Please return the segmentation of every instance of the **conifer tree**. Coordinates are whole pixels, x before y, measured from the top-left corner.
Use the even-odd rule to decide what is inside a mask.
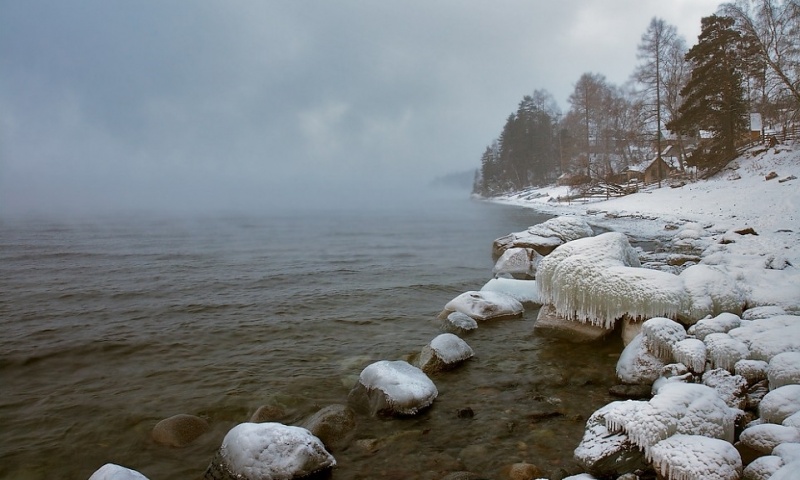
[[[710,132],[712,137],[710,155],[705,157],[700,161],[694,158],[694,163],[704,167],[709,167],[724,163],[731,159],[735,154],[737,143],[746,129],[746,115],[747,111],[742,82],[742,63],[738,53],[741,37],[737,31],[733,29],[734,21],[729,17],[713,15],[702,19],[702,29],[696,45],[689,50],[685,58],[692,63],[691,78],[681,92],[684,102],[679,111],[679,117],[667,125],[670,130],[685,133],[696,133],[702,130]]]

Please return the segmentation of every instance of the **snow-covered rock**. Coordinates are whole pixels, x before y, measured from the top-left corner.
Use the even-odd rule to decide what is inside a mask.
[[[514,247],[506,250],[495,263],[492,272],[495,277],[502,278],[510,278],[524,280],[529,280],[535,278],[537,264],[542,257],[534,250],[530,248],[524,248]]]
[[[749,464],[744,468],[742,476],[743,480],[767,480],[778,470],[785,464],[780,457],[773,455],[767,455],[756,459]]]
[[[502,293],[512,297],[524,304],[541,305],[541,301],[539,297],[538,290],[535,280],[522,280],[502,278],[496,278],[488,281],[481,289],[481,291],[486,291]]]
[[[678,342],[686,338],[686,331],[682,325],[672,320],[662,317],[656,317],[648,320],[643,323],[641,332],[644,338],[645,344],[649,351],[666,363],[673,361],[673,346]]]
[[[800,469],[800,461],[794,461],[794,462],[786,464],[773,474],[770,478],[770,480],[797,480]]]
[[[713,389],[705,385],[673,382],[668,382],[663,384],[649,402],[640,402],[637,408],[623,411],[616,409],[606,413],[606,424],[611,432],[623,431],[628,434],[629,438],[647,453],[653,445],[676,434],[689,434],[721,439],[727,442],[732,442],[734,437],[734,423],[736,416],[736,410],[729,408]]]
[[[773,452],[774,448],[783,443],[795,443],[800,442],[800,431],[796,428],[768,423],[748,427],[742,432],[739,438],[739,443],[766,456]]]
[[[697,435],[686,434],[672,436],[655,444],[649,452],[655,469],[665,478],[673,480],[739,480],[742,473],[742,461],[737,451],[730,443],[723,440]]]
[[[795,462],[800,461],[800,443],[782,443],[774,448],[772,454],[777,456],[782,459],[786,463],[791,463]]]
[[[575,240],[562,245],[541,261],[537,273],[537,283],[542,302],[554,305],[559,316],[569,319],[613,329],[616,320],[626,315],[636,318],[674,317],[686,307],[688,299],[682,282],[677,276],[659,271],[641,268],[636,250],[631,247],[626,235],[615,232],[609,232],[597,236]]]
[[[555,309],[552,305],[544,305],[540,309],[534,324],[534,331],[536,335],[564,340],[575,343],[587,343],[597,341],[609,336],[611,331],[600,326],[575,322],[562,317],[558,316]]]
[[[644,336],[639,334],[624,348],[616,364],[616,374],[618,379],[625,384],[645,384],[650,385],[661,376],[662,369],[666,363],[652,354],[645,345]]]
[[[356,407],[367,405],[371,414],[404,415],[413,415],[430,406],[438,395],[438,391],[435,385],[422,370],[404,361],[388,361],[384,360],[369,365],[361,372],[358,383],[350,393],[350,401],[354,403]]]
[[[769,423],[781,424],[786,418],[800,411],[800,385],[785,385],[769,392],[762,400],[759,406],[759,415],[762,420]]]
[[[741,318],[737,315],[725,312],[720,314],[715,317],[707,317],[700,320],[689,328],[688,333],[700,340],[704,340],[707,335],[714,333],[726,333],[733,329],[741,326]]]
[[[94,472],[89,478],[89,480],[149,480],[145,476],[138,472],[112,463],[107,463]]]
[[[477,329],[478,325],[474,318],[460,312],[451,312],[445,317],[443,326],[445,330],[458,333],[463,332],[469,332]]]
[[[472,348],[463,340],[454,334],[449,333],[445,333],[437,336],[427,345],[423,348],[419,358],[419,365],[423,372],[430,374],[436,372],[453,368],[457,366],[474,355]]]
[[[800,412],[796,412],[798,413],[793,414],[786,418],[781,422],[782,425],[787,426],[793,427],[799,429],[800,429]]]
[[[629,439],[626,434],[621,432],[613,433],[609,432],[605,424],[605,416],[607,412],[617,408],[625,408],[627,402],[616,401],[609,404],[599,409],[592,414],[587,421],[584,435],[580,443],[574,452],[574,458],[583,469],[592,474],[600,477],[617,476],[646,466],[643,454]]]
[[[505,317],[518,317],[522,315],[524,311],[522,304],[514,298],[508,295],[502,293],[489,291],[468,291],[458,296],[446,304],[444,311],[441,316],[445,317],[453,312],[461,312],[479,321]]]
[[[694,374],[701,374],[705,370],[706,360],[706,346],[701,340],[694,338],[688,338],[675,342],[672,346],[672,356],[674,360],[687,366]]]
[[[800,316],[788,315],[780,315],[751,321],[729,331],[728,335],[745,343],[750,349],[750,359],[761,360],[769,362],[772,357],[780,353],[791,351],[800,351]]]
[[[747,380],[748,384],[752,385],[760,381],[767,379],[767,375],[768,363],[761,360],[753,360],[745,359],[737,362],[734,366],[734,373],[741,376]]]
[[[748,358],[750,351],[745,343],[725,333],[713,333],[706,336],[704,342],[707,348],[707,358],[713,368],[722,368],[732,372],[736,363],[741,360]]]
[[[689,297],[688,308],[680,312],[680,320],[686,323],[691,324],[709,315],[714,316],[724,312],[730,312],[740,315],[746,302],[744,294],[735,279],[727,271],[720,267],[700,264],[690,266],[679,274],[680,278],[684,285]]]
[[[321,441],[304,428],[269,422],[265,423],[243,423],[234,427],[227,433],[217,454],[206,471],[205,477],[223,480],[288,480],[300,478],[324,471],[337,465],[335,459],[325,448]]]
[[[728,371],[724,369],[713,369],[705,372],[702,377],[703,384],[713,388],[729,407],[736,409],[744,409],[746,405],[747,399],[748,384],[746,379],[741,376],[732,374]]]
[[[495,240],[493,246],[493,254],[498,258],[507,248],[530,248],[542,255],[547,255],[555,248],[564,243],[581,238],[592,236],[594,232],[589,224],[581,218],[576,216],[560,216],[532,226],[525,231],[510,234]]]
[[[793,351],[781,353],[776,355],[770,360],[767,372],[770,391],[785,385],[794,384],[800,384],[800,351]]]
[[[779,316],[786,315],[786,311],[782,307],[776,306],[761,306],[759,307],[749,308],[743,312],[741,316],[742,320],[755,320],[774,317],[775,316]]]

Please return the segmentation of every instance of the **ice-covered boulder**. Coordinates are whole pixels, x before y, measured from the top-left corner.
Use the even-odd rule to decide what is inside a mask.
[[[541,305],[541,301],[539,297],[538,290],[535,280],[523,280],[503,278],[496,278],[488,281],[480,290],[483,291],[498,292],[512,297],[521,303],[535,306]]]
[[[268,422],[266,423],[242,423],[232,428],[226,435],[218,452],[207,469],[205,476],[206,480],[286,480],[297,479],[319,473],[332,468],[336,465],[335,459],[325,448],[322,442],[305,428]]]
[[[522,315],[524,311],[522,304],[514,298],[508,295],[502,293],[490,291],[468,291],[458,296],[446,304],[444,310],[440,316],[445,317],[453,312],[461,312],[479,321],[508,317],[518,317]]]
[[[550,338],[554,338],[568,341],[574,343],[588,343],[600,340],[608,336],[612,330],[606,329],[600,326],[576,322],[567,319],[556,314],[555,308],[551,305],[544,305],[540,309],[534,324],[534,331],[536,335]]]
[[[388,361],[384,360],[369,365],[361,372],[358,383],[350,393],[350,401],[356,408],[366,406],[371,414],[400,415],[413,415],[430,406],[438,395],[438,391],[435,385],[422,370],[404,361]]]
[[[89,478],[89,480],[149,480],[145,476],[138,472],[112,463],[107,463],[94,472]]]
[[[639,402],[637,407],[626,411],[612,410],[606,414],[606,424],[611,432],[622,431],[627,433],[630,439],[647,453],[653,445],[676,434],[689,434],[721,439],[727,442],[732,442],[734,437],[734,422],[738,411],[728,407],[713,388],[699,384],[667,382],[658,389],[655,396],[648,402]]]
[[[786,464],[778,470],[771,476],[769,480],[797,480],[798,473],[800,470],[800,461],[794,461],[794,462]]]
[[[706,346],[701,340],[694,338],[688,338],[675,342],[672,346],[672,355],[674,360],[683,364],[695,374],[699,374],[703,373],[705,369],[707,352],[706,351]]]
[[[732,372],[736,363],[741,360],[748,358],[750,351],[745,343],[725,333],[713,333],[706,336],[704,341],[707,349],[707,358],[713,368],[722,368]]]
[[[626,315],[633,318],[674,317],[686,307],[688,298],[681,280],[675,275],[655,270],[641,268],[637,252],[630,245],[626,236],[616,232],[609,232],[597,236],[575,240],[560,246],[540,262],[537,272],[537,284],[542,302],[554,305],[558,315],[565,318],[613,329],[616,320]]]
[[[542,257],[534,250],[530,248],[521,248],[515,247],[506,250],[495,263],[492,272],[495,277],[502,278],[511,278],[523,280],[535,279],[536,269],[538,263]]]
[[[780,424],[788,417],[800,411],[800,385],[785,385],[769,392],[762,400],[759,406],[759,416],[764,422]]]
[[[624,348],[616,364],[616,374],[619,380],[626,384],[643,384],[650,385],[661,376],[662,370],[666,363],[652,354],[645,345],[644,336],[639,334]]]
[[[800,430],[790,427],[768,423],[748,427],[742,432],[739,438],[739,443],[751,449],[764,455],[768,455],[772,452],[774,448],[783,443],[795,443],[800,442]]]
[[[641,331],[644,338],[645,345],[651,353],[666,363],[673,361],[673,346],[678,342],[686,338],[686,330],[682,325],[670,319],[662,317],[656,317],[648,320],[643,323]]]
[[[767,372],[770,391],[782,386],[792,384],[800,384],[800,351],[794,351],[781,353],[776,355],[770,360]]]
[[[783,420],[781,424],[785,426],[788,426],[800,429],[800,412],[791,415]]]
[[[447,331],[458,333],[465,332],[470,332],[477,329],[478,325],[474,318],[460,312],[450,312],[445,318],[443,328]]]
[[[690,327],[688,333],[700,340],[704,340],[707,335],[714,333],[726,333],[733,329],[741,326],[741,317],[732,313],[721,313],[715,317],[707,317],[700,320],[695,324]]]
[[[722,440],[699,435],[685,434],[670,437],[655,444],[650,451],[653,465],[658,473],[665,478],[676,480],[740,480],[742,472],[742,461],[737,450],[729,442]]]
[[[680,313],[680,321],[691,324],[709,315],[714,316],[724,312],[728,312],[736,314],[741,314],[746,302],[745,296],[735,278],[729,275],[727,271],[720,267],[700,264],[689,267],[679,274],[680,278],[684,285],[689,297],[688,307]]]
[[[419,365],[422,371],[429,374],[454,368],[470,358],[475,354],[472,349],[464,340],[453,334],[449,333],[445,333],[437,336],[427,345],[423,348],[419,358]]]
[[[745,310],[740,317],[744,320],[755,320],[779,316],[786,315],[786,311],[782,307],[776,306],[760,306]]]
[[[773,474],[779,470],[784,464],[783,460],[779,457],[774,455],[767,455],[756,459],[749,464],[744,468],[742,476],[743,480],[769,480]]]
[[[744,409],[747,401],[748,384],[746,379],[738,375],[734,375],[724,369],[713,369],[705,372],[702,377],[703,384],[713,388],[729,407],[737,409]]]
[[[750,349],[750,359],[761,360],[769,362],[772,357],[780,353],[792,351],[800,351],[800,316],[788,315],[780,315],[751,321],[729,331],[728,335],[745,343]]]
[[[532,226],[525,231],[513,233],[497,239],[493,242],[493,254],[496,258],[501,256],[508,248],[531,248],[541,255],[547,255],[555,248],[564,243],[581,238],[592,236],[594,233],[590,225],[580,217],[572,216],[560,216]]]
[[[621,432],[610,433],[605,424],[605,416],[607,412],[619,408],[625,408],[630,404],[620,401],[615,401],[599,409],[592,414],[587,421],[583,438],[574,452],[574,458],[583,469],[594,475],[602,477],[614,477],[646,466],[644,455],[629,439],[626,434]]]
[[[767,379],[767,375],[768,363],[761,360],[753,360],[745,359],[737,362],[734,366],[734,373],[741,376],[747,380],[748,384],[752,385],[760,381]]]

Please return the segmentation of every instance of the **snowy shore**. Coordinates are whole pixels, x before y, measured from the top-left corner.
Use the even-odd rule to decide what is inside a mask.
[[[569,188],[557,186],[528,190],[486,200],[497,203],[520,206],[555,215],[575,215],[595,227],[623,233],[635,240],[650,241],[658,246],[655,252],[639,252],[645,266],[678,274],[689,265],[707,265],[727,279],[725,284],[714,284],[713,277],[704,277],[684,287],[722,296],[730,290],[741,291],[745,315],[740,304],[738,315],[717,312],[694,325],[705,313],[689,321],[690,329],[666,318],[652,318],[624,351],[616,372],[622,382],[653,384],[654,397],[649,401],[615,402],[596,412],[587,424],[586,436],[576,451],[576,459],[605,478],[634,470],[618,469],[621,464],[641,462],[629,444],[636,444],[664,478],[709,478],[704,471],[716,478],[736,479],[743,478],[791,478],[799,466],[800,436],[795,420],[773,419],[765,400],[787,395],[793,399],[777,401],[790,415],[800,409],[795,393],[800,392],[800,343],[794,321],[800,313],[800,178],[800,145],[751,149],[713,178],[677,185],[650,186],[635,194],[606,200],[565,202]],[[646,382],[626,381],[619,368],[651,370]],[[783,322],[782,334],[754,341],[754,332],[770,328],[770,323]],[[738,416],[748,425],[734,446],[734,419]],[[787,368],[794,373],[783,387],[772,378]],[[552,281],[544,271],[538,292],[547,301],[547,287]],[[558,314],[579,316],[588,315],[572,304]],[[692,354],[702,352],[702,362],[692,363],[683,350],[691,346]],[[705,422],[718,430],[705,435],[698,424]],[[717,351],[724,342],[726,350],[735,345],[737,356]],[[760,375],[750,378],[748,368],[757,364]],[[549,260],[540,262],[540,270],[552,267]],[[715,334],[702,336],[707,323]],[[692,406],[702,396],[705,407]],[[564,280],[573,288],[578,279]],[[709,418],[694,418],[702,410]],[[698,456],[688,461],[689,449]],[[770,380],[768,396],[765,380],[769,374]],[[596,478],[587,474],[569,478]],[[602,242],[590,239],[591,248]],[[693,426],[682,430],[684,420]],[[728,464],[729,472],[716,468]],[[765,314],[773,309],[783,315]],[[738,392],[727,397],[727,390]],[[784,445],[794,453],[786,454]]]

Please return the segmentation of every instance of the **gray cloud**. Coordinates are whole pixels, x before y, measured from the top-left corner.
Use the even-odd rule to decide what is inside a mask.
[[[572,0],[563,2],[506,1],[304,2],[259,1],[209,2],[83,0],[78,2],[17,0],[0,2],[0,214],[69,209],[266,209],[280,205],[323,204],[329,207],[357,202],[366,195],[399,196],[441,174],[478,167],[479,156],[523,95],[541,87],[551,91],[566,110],[566,99],[580,73],[594,71],[623,83],[634,67],[636,43],[653,15],[665,18],[693,42],[702,16],[713,12],[719,1]]]

